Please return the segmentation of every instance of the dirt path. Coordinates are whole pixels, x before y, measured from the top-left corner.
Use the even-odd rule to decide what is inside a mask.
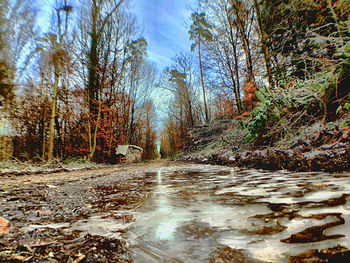
[[[131,259],[125,247],[126,243],[123,237],[123,226],[128,224],[132,219],[127,212],[118,213],[115,211],[124,211],[135,208],[147,194],[143,189],[145,185],[151,183],[151,179],[147,178],[147,174],[169,164],[165,162],[153,162],[155,163],[135,164],[91,170],[46,174],[11,176],[1,176],[0,181],[0,216],[11,223],[8,234],[0,233],[0,262],[7,262],[81,262],[84,258],[84,262],[129,262]],[[120,224],[120,228],[116,230],[115,237],[92,235],[88,231],[82,232],[88,225],[73,225],[77,222],[90,223],[87,219],[93,215],[102,213],[111,220]],[[67,228],[68,223],[74,227]],[[95,221],[90,225],[98,225]]]
[[[71,263],[104,262],[200,262],[287,262],[313,262],[349,262],[350,254],[349,249],[350,183],[349,174],[309,173],[271,172],[207,165],[167,162],[150,163],[110,167],[100,169],[49,174],[26,175],[16,176],[12,175],[0,177],[0,262],[67,262]]]

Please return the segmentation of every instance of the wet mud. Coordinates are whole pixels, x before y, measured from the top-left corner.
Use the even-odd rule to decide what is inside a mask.
[[[136,208],[138,203],[148,195],[144,187],[150,180],[145,176],[144,169],[157,169],[158,165],[151,166],[140,165],[126,168],[120,167],[56,174],[22,175],[7,175],[0,178],[0,217],[6,218],[10,223],[9,232],[6,234],[0,233],[0,262],[132,262],[126,237],[126,229],[134,219],[133,214],[127,211]]]
[[[0,179],[0,262],[189,262],[349,262],[350,232],[350,173],[336,174],[310,172],[293,173],[284,171],[272,172],[241,169],[220,166],[171,163],[156,163],[127,167],[58,175],[7,176]]]
[[[210,154],[206,153],[201,155],[194,153],[188,153],[176,160],[183,161],[206,164],[219,165],[226,165],[275,171],[284,169],[287,170],[300,172],[309,171],[316,171],[335,172],[350,171],[350,148],[349,144],[345,144],[338,148],[334,149],[325,147],[318,149],[311,149],[307,152],[301,152],[297,149],[289,149],[285,150],[274,148],[241,152],[235,154],[228,150],[217,153]]]

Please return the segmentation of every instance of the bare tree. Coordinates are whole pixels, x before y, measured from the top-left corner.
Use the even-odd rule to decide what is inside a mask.
[[[204,13],[193,13],[191,16],[193,24],[192,24],[189,32],[190,36],[190,40],[194,40],[194,45],[193,43],[191,48],[192,52],[197,46],[198,50],[198,57],[199,61],[200,73],[202,88],[204,104],[205,114],[205,121],[209,123],[209,118],[206,98],[206,94],[204,85],[203,68],[202,64],[201,45],[202,42],[208,42],[212,41],[212,36],[210,30],[210,26],[207,22]]]
[[[72,7],[67,4],[67,0],[63,0],[65,1],[58,2],[55,8],[56,18],[56,24],[57,28],[55,33],[48,34],[48,40],[52,46],[52,57],[54,68],[54,88],[53,93],[51,113],[49,129],[49,147],[47,156],[49,161],[53,160],[54,138],[55,136],[54,129],[56,117],[57,102],[59,90],[60,73],[61,61],[65,55],[65,51],[63,50],[63,46],[66,36],[68,32],[68,20]],[[65,13],[64,20],[62,20],[61,13],[63,12]]]

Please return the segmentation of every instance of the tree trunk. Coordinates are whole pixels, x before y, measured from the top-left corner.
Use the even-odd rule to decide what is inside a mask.
[[[264,56],[266,68],[268,79],[270,86],[272,86],[273,82],[271,70],[271,66],[269,53],[267,44],[266,43],[266,33],[263,27],[263,23],[262,23],[259,5],[257,0],[254,0],[254,5],[255,5],[258,23],[260,29],[261,35],[261,40]]]
[[[233,71],[229,60],[227,60],[227,65],[229,69],[230,75],[231,80],[233,85],[235,97],[238,113],[240,115],[242,113],[240,101],[235,80]]]
[[[90,152],[87,159],[91,161],[93,157],[96,150],[97,142],[97,134],[99,126],[102,104],[101,97],[100,95],[99,101],[99,105],[98,110],[96,123],[95,125],[93,141],[91,142],[91,128],[90,130]],[[90,124],[89,125],[90,127]],[[92,146],[91,144],[92,143]]]
[[[246,32],[244,28],[243,22],[240,16],[240,11],[238,6],[237,5],[236,1],[232,1],[232,6],[236,13],[237,22],[238,23],[234,22],[240,33],[240,37],[242,41],[243,45],[243,47],[246,57],[246,63],[248,75],[248,82],[253,81],[255,82],[255,79],[253,69],[252,58],[249,44],[249,40],[247,38]]]
[[[49,131],[49,144],[48,157],[48,161],[52,161],[53,157],[54,139],[54,128],[56,113],[59,84],[59,72],[60,74],[59,61],[58,54],[56,54],[54,60],[54,71],[55,69],[54,77],[55,75],[54,88],[53,99],[51,113]],[[57,51],[58,49],[58,44],[56,44],[57,46]]]
[[[256,81],[255,80],[253,69],[252,61],[249,43],[241,20],[238,17],[238,25],[241,37],[242,43],[243,41],[243,46],[246,56],[246,62],[248,74],[248,82],[252,81]]]
[[[203,73],[202,65],[201,54],[201,44],[200,35],[199,33],[198,40],[198,52],[199,58],[200,72],[201,80],[203,95],[204,102],[205,114],[206,121],[208,124],[209,119],[208,114],[207,104],[206,101],[206,97],[204,84]]]
[[[189,115],[190,119],[191,125],[193,127],[194,126],[194,122],[192,110],[192,104],[190,100],[188,101],[189,107],[189,113],[190,117]]]
[[[225,8],[226,16],[228,21],[229,29],[230,45],[231,45],[234,56],[234,67],[236,82],[235,92],[236,102],[237,107],[239,114],[241,114],[243,110],[242,104],[241,102],[240,87],[239,72],[238,65],[237,50],[237,46],[235,40],[234,41],[233,30],[232,25],[230,21],[230,16],[225,6]],[[234,82],[234,78],[232,75],[232,71],[230,66],[231,73],[231,77],[233,82]]]
[[[57,148],[56,155],[60,160],[62,157],[62,141],[61,126],[59,122],[58,116],[55,116],[55,124],[57,136],[57,143],[58,147]]]

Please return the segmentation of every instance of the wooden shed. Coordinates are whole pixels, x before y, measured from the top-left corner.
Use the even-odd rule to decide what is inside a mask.
[[[130,163],[135,162],[139,162],[141,161],[143,149],[137,146],[133,145],[118,145],[116,149],[116,154],[117,162],[121,163],[123,162]]]

